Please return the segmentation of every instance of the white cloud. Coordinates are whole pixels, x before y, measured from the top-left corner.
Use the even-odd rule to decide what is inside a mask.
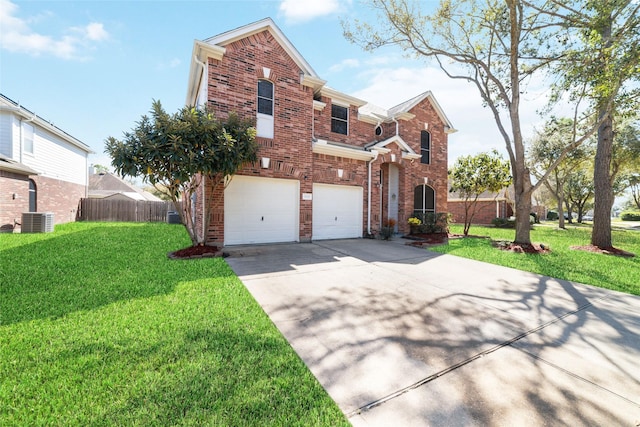
[[[354,68],[359,67],[360,63],[357,59],[345,59],[340,62],[340,63],[332,65],[329,69],[329,72],[339,72],[345,69],[350,68]]]
[[[109,35],[105,29],[102,23],[93,22],[84,27],[84,29],[86,36],[89,40],[96,41],[103,41],[108,39]]]
[[[32,29],[30,25],[44,19],[44,14],[36,17],[22,18],[18,16],[19,9],[17,5],[8,0],[0,0],[0,20],[2,24],[0,28],[0,48],[13,52],[27,53],[34,56],[45,55],[51,55],[65,59],[86,59],[85,49],[92,47],[94,42],[106,41],[109,36],[102,23],[93,22],[81,27],[71,27],[60,36],[42,34]]]
[[[341,3],[337,0],[282,0],[280,5],[279,10],[289,22],[306,22],[317,17],[329,15],[338,11]]]
[[[156,68],[159,70],[162,70],[175,68],[179,66],[183,62],[179,59],[177,58],[173,58],[167,62],[159,62]]]

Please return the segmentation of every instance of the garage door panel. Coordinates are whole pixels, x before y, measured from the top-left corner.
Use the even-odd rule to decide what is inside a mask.
[[[298,204],[299,182],[295,180],[235,176],[225,191],[225,244],[231,245],[238,244],[288,242],[298,240]]]
[[[313,191],[313,240],[362,237],[362,217],[363,195],[362,187],[333,185],[327,184],[314,184]]]

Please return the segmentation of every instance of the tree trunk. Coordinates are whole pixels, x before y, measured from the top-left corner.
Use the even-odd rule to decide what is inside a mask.
[[[591,244],[603,248],[608,248],[612,246],[611,220],[611,211],[614,199],[612,186],[610,178],[610,167],[612,155],[613,131],[613,122],[611,116],[605,111],[600,111],[600,117],[607,114],[607,117],[598,128],[598,136],[597,147],[594,166],[594,214]]]
[[[526,244],[531,244],[530,232],[531,228],[529,220],[531,211],[531,185],[529,171],[522,165],[522,171],[519,176],[519,179],[515,179],[516,174],[514,177],[515,208],[516,223],[515,221],[516,230],[515,243]]]
[[[613,117],[605,102],[601,99],[599,103],[598,117],[601,121],[598,130],[596,154],[594,164],[594,219],[591,240],[592,245],[602,248],[612,247],[611,219],[611,211],[614,199],[610,172],[612,156],[613,136]],[[597,30],[605,41],[605,48],[611,48],[611,35],[613,18],[609,14],[607,22]],[[601,61],[603,68],[608,69],[611,54],[605,53]]]

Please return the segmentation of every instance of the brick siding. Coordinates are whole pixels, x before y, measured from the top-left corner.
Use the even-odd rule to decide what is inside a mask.
[[[396,130],[395,124],[383,124],[383,135],[375,136],[375,125],[358,120],[358,109],[354,106],[349,107],[348,136],[331,132],[331,98],[321,97],[326,107],[320,110],[314,109],[314,94],[312,89],[300,83],[300,69],[268,31],[263,31],[225,45],[226,50],[222,60],[209,59],[207,84],[208,104],[221,119],[233,111],[244,117],[255,120],[257,109],[257,84],[259,79],[266,78],[274,84],[274,138],[256,138],[259,146],[258,158],[267,157],[271,160],[268,168],[262,168],[259,161],[240,170],[237,174],[274,178],[299,180],[301,193],[312,193],[313,183],[325,183],[363,187],[363,232],[366,232],[368,196],[368,162],[316,153],[312,151],[314,138],[361,147],[376,141],[382,141],[394,135]],[[423,185],[425,176],[435,191],[437,212],[447,212],[447,138],[443,123],[430,102],[426,99],[409,111],[416,116],[408,121],[400,121],[399,132],[401,137],[416,153],[420,153],[420,132],[428,122],[432,145],[432,160],[430,165],[421,164],[419,159],[412,162],[402,158],[401,148],[394,144],[386,146],[396,155],[395,163],[399,169],[399,212],[398,225],[401,232],[409,232],[407,220],[413,213],[413,193],[416,186]],[[388,213],[386,186],[381,189],[377,178],[383,169],[386,178],[391,157],[386,153],[372,163],[371,216],[372,231],[378,231],[382,220]],[[212,205],[211,223],[207,235],[207,243],[220,245],[224,240],[224,191],[220,188],[212,194],[212,185],[207,185],[207,194]],[[299,241],[309,241],[312,236],[312,200],[299,200]],[[197,220],[202,221],[202,190],[199,190],[196,211]],[[344,171],[343,177],[338,179],[337,168]],[[271,71],[265,76],[265,67]]]

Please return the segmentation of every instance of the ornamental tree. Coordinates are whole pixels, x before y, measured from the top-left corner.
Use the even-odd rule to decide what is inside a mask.
[[[495,199],[499,191],[511,185],[510,164],[501,157],[494,149],[491,153],[481,153],[474,156],[462,156],[457,159],[453,167],[449,172],[450,192],[456,192],[463,201],[464,205],[464,236],[468,235],[471,224],[477,210],[477,205],[480,195],[486,192],[493,193]]]
[[[222,122],[210,110],[186,106],[174,114],[166,113],[160,102],[154,100],[149,116],[144,115],[131,132],[125,132],[121,140],[111,137],[107,138],[105,152],[109,154],[116,173],[122,176],[139,177],[169,196],[175,205],[194,246],[205,244],[211,216],[211,203],[203,199],[204,211],[202,227],[197,227],[194,215],[193,197],[197,189],[203,184],[212,190],[209,194],[214,194],[228,184],[231,178],[243,165],[257,161],[257,145],[255,141],[256,130],[252,123],[241,119],[233,112]]]

